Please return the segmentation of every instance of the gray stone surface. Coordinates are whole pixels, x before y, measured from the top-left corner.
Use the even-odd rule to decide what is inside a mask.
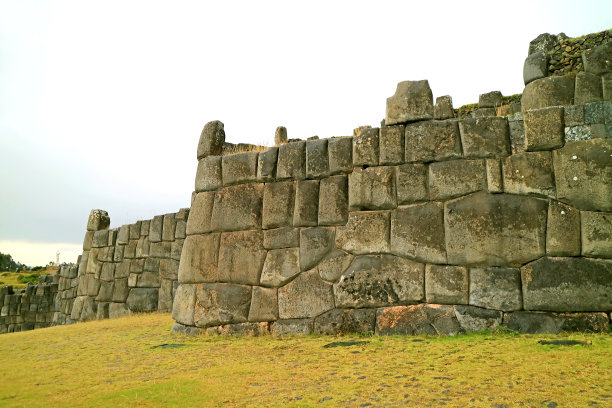
[[[117,239],[117,244],[127,244],[129,240],[129,225],[124,225],[119,228]]]
[[[349,266],[353,260],[354,256],[343,251],[335,249],[330,253],[319,263],[317,268],[320,276],[323,280],[334,283],[339,279]]]
[[[546,53],[552,50],[558,42],[557,36],[547,33],[543,33],[530,42],[529,46],[528,55],[531,55],[535,53],[542,52]]]
[[[174,334],[183,334],[189,336],[193,336],[201,334],[203,331],[202,329],[195,327],[188,326],[175,322],[172,327],[171,332]]]
[[[564,107],[564,123],[566,127],[570,127],[574,126],[583,125],[585,124],[585,118],[584,105],[571,105]]]
[[[473,192],[487,189],[487,185],[485,161],[482,159],[477,160],[452,160],[433,163],[428,166],[429,172],[429,195],[431,200],[445,200],[451,198],[468,194]]]
[[[453,118],[455,117],[453,106],[452,97],[447,95],[436,98],[436,102],[434,108],[434,115],[433,120],[443,120]]]
[[[526,85],[535,80],[546,77],[548,73],[548,60],[546,54],[543,52],[537,52],[528,56],[525,60],[523,68],[523,80],[525,85]]]
[[[163,219],[163,215],[153,217],[150,223],[149,240],[151,243],[160,242],[162,239]],[[135,238],[135,240],[139,238],[139,234]]]
[[[328,139],[320,139],[318,140],[310,140],[306,142],[306,178],[317,178],[329,176]]]
[[[380,128],[379,141],[379,162],[381,165],[390,164],[399,164],[404,162],[404,154],[405,146],[404,139],[405,127],[401,125],[395,126],[384,126]]]
[[[107,212],[103,210],[98,209],[94,209],[90,212],[87,224],[87,231],[97,231],[101,230],[108,229],[110,222],[110,218]]]
[[[458,305],[455,308],[455,315],[460,326],[467,332],[478,332],[486,330],[490,331],[494,331],[501,325],[503,317],[503,313],[499,311],[484,309],[472,306]]]
[[[352,212],[349,214],[348,221],[345,226],[338,227],[336,230],[336,246],[341,249],[354,254],[382,253],[389,252],[390,248],[389,238],[390,226],[390,214],[386,211],[364,211],[362,212]]]
[[[349,206],[349,210],[362,210],[392,209],[397,207],[396,187],[395,185],[396,179],[396,168],[389,166],[380,166],[363,169],[357,168],[348,176]]]
[[[481,192],[446,202],[444,211],[446,247],[448,263],[473,266],[517,266],[538,258],[544,255],[547,212],[547,202],[536,198],[503,194],[491,194]]]
[[[212,231],[211,220],[215,194],[214,192],[201,192],[196,195],[192,203],[191,209],[187,223],[186,232],[189,235],[205,233]]]
[[[174,212],[171,214],[165,214],[163,218],[162,241],[174,241],[175,237],[177,221],[176,221]]]
[[[501,105],[503,96],[500,91],[491,91],[491,92],[480,94],[479,97],[478,108],[493,108]]]
[[[107,246],[109,230],[99,230],[94,232],[91,246],[94,248],[100,248],[105,247]]]
[[[303,228],[300,232],[300,242],[299,255],[300,271],[308,270],[316,266],[334,247],[334,229],[329,227],[316,227],[314,228]]]
[[[261,286],[276,288],[282,286],[290,280],[300,273],[300,265],[299,248],[286,248],[282,249],[268,250],[261,275],[260,282]]]
[[[582,255],[589,257],[597,257],[612,258],[612,213],[598,212],[580,211],[580,226],[582,241]]]
[[[178,278],[180,283],[190,283],[213,282],[217,282],[219,277],[218,270],[218,253],[220,241],[220,233],[212,233],[212,234],[188,236],[185,240],[178,273]]]
[[[129,315],[131,313],[126,304],[124,303],[110,303],[109,306],[109,318],[114,319],[112,318],[117,318]]]
[[[176,321],[182,324],[192,326],[194,325],[194,317],[196,294],[196,284],[181,284],[177,289],[174,298],[172,310],[172,318]]]
[[[428,121],[411,124],[406,126],[405,131],[405,158],[406,162],[423,162],[438,161],[461,157],[462,155],[460,136],[457,121],[451,120],[445,121]]]
[[[222,186],[222,158],[219,156],[208,156],[199,160],[196,173],[195,184],[195,192],[216,190]]]
[[[314,226],[318,225],[319,184],[319,180],[301,180],[296,182],[295,189],[295,207],[293,211],[293,226],[297,227]]]
[[[377,166],[379,163],[379,128],[367,128],[362,131],[360,135],[353,137],[352,152],[353,166]]]
[[[425,270],[425,291],[427,303],[452,304],[468,304],[469,298],[469,278],[467,268],[459,266],[443,265],[435,265],[427,264]]]
[[[524,113],[525,143],[525,149],[528,151],[549,150],[562,147],[564,143],[564,108],[560,106],[555,106],[541,109],[531,110]]]
[[[267,249],[277,249],[293,247],[299,247],[299,240],[300,232],[299,228],[284,227],[275,229],[264,230],[263,235],[263,246]]]
[[[317,316],[324,312],[334,308],[334,297],[331,284],[327,283],[320,279],[316,270],[301,273],[297,278],[278,290],[278,296],[279,318],[284,319],[309,318]]]
[[[276,176],[276,168],[278,153],[278,147],[271,147],[264,151],[259,153],[258,157],[257,170],[257,181],[272,181]]]
[[[253,323],[244,323],[230,324],[206,328],[206,335],[220,335],[243,336],[260,336],[269,334],[269,324],[265,322],[257,322]]]
[[[584,332],[607,332],[609,328],[608,316],[604,313],[548,313],[536,312],[518,311],[504,314],[503,324],[512,330],[527,334],[555,334],[563,332],[575,331]]]
[[[261,218],[264,184],[262,183],[252,183],[226,187],[216,192],[214,200],[212,215],[212,226],[213,230],[229,231],[251,229],[261,227]]]
[[[571,77],[565,76],[551,76],[534,80],[525,86],[521,100],[522,110],[524,112],[534,109],[538,109],[555,106],[564,106],[573,104],[574,92],[574,81]]]
[[[305,163],[305,152],[306,142],[294,142],[285,144],[279,146],[277,168],[277,179],[285,179],[290,178],[295,180],[304,179],[306,174]]]
[[[521,267],[523,295],[523,306],[525,310],[565,312],[592,311],[605,311],[612,310],[612,299],[610,295],[612,288],[612,260],[585,258],[555,258],[545,257]]]
[[[612,101],[612,73],[602,74],[602,79],[603,99],[605,101]]]
[[[612,168],[612,139],[595,139],[583,141],[568,143],[562,148],[553,152],[553,162],[558,200],[562,201],[582,210],[588,210],[612,212]]]
[[[333,285],[337,307],[357,308],[386,306],[390,305],[420,302],[424,300],[424,268],[423,264],[392,255],[365,255],[356,257],[339,281]]]
[[[589,102],[584,105],[585,115],[585,124],[595,124],[612,123],[612,102]]]
[[[574,105],[581,105],[590,102],[601,101],[603,97],[602,81],[600,76],[585,71],[581,71],[576,75],[575,86]]]
[[[419,81],[405,81],[398,83],[396,91],[394,95],[387,99],[385,122],[387,126],[399,123],[431,119],[433,118],[433,95],[427,80]]]
[[[314,332],[318,334],[328,335],[347,334],[373,334],[375,325],[376,313],[376,309],[333,309],[319,316],[314,319]]]
[[[158,289],[154,288],[132,288],[127,299],[126,304],[129,309],[133,312],[151,312],[157,310],[158,300]]]
[[[550,200],[548,210],[548,217],[546,233],[546,254],[550,256],[577,256],[581,254],[580,215],[580,211],[570,206],[564,204],[555,200]]]
[[[240,231],[221,234],[218,264],[218,277],[220,282],[226,282],[242,284],[255,285],[259,284],[261,274],[264,262],[266,258],[266,251],[263,246],[263,232],[258,230],[252,230],[250,231]]]
[[[217,156],[222,154],[225,139],[224,124],[219,121],[211,121],[205,125],[201,133],[197,150],[197,156],[198,160],[206,156],[215,155]]]
[[[329,165],[330,174],[346,173],[351,171],[353,167],[352,154],[352,145],[353,137],[341,137],[329,139],[328,143]]]
[[[503,188],[502,167],[500,159],[486,159],[485,163],[486,169],[487,188],[488,192],[492,193],[496,193],[503,192]]]
[[[510,136],[511,149],[512,153],[521,152],[525,150],[524,131],[524,124],[523,117],[522,113],[518,113],[508,117],[508,121]]]
[[[446,250],[443,211],[443,204],[438,202],[429,202],[404,207],[400,207],[391,213],[390,250],[395,254],[432,263],[446,263]]]
[[[222,156],[222,175],[223,185],[229,185],[254,181],[257,181],[257,175],[258,151],[250,151],[241,153]]]
[[[610,41],[587,50],[582,53],[582,59],[585,71],[594,74],[601,75],[612,71],[612,58],[609,57],[612,55],[612,42]]]
[[[471,268],[469,272],[469,304],[475,306],[504,311],[522,310],[522,299],[520,270],[517,268],[510,268],[490,267],[488,268]]]
[[[285,319],[281,320],[278,320],[270,325],[270,333],[276,336],[291,335],[305,335],[309,334],[313,332],[313,319]]]
[[[196,296],[194,318],[196,326],[203,327],[235,323],[239,323],[247,321],[251,300],[251,287],[247,286],[230,284],[216,283],[204,283],[196,286]]]
[[[337,175],[320,180],[319,192],[318,215],[318,221],[319,225],[341,225],[346,224],[348,216],[348,188],[347,177],[343,175]]]
[[[86,231],[83,241],[83,251],[88,251],[91,249],[93,241],[94,233],[96,231]]]
[[[427,173],[427,166],[419,163],[413,163],[411,164],[405,164],[397,167],[396,173],[397,177],[396,184],[396,192],[398,204],[408,204],[416,202],[428,200],[429,199]]]
[[[506,193],[519,194],[526,195],[531,194],[542,195],[555,198],[556,193],[552,162],[552,154],[548,151],[539,151],[537,152],[524,152],[512,155],[503,159],[503,188]]]
[[[277,289],[254,286],[252,289],[252,298],[248,318],[249,322],[262,322],[278,320],[279,315],[278,312],[278,302]]]
[[[275,131],[275,146],[279,146],[287,143],[288,141],[287,131],[286,127],[282,126],[278,126]]]
[[[267,229],[288,226],[292,224],[293,218],[295,195],[295,182],[291,181],[283,181],[281,182],[271,182],[265,184],[263,198],[263,205],[262,228]]]
[[[460,325],[456,316],[454,306],[446,305],[419,304],[412,306],[398,306],[378,309],[376,320],[376,334],[383,335],[432,335],[436,336],[443,335],[448,335],[453,336],[464,332]]]
[[[492,117],[484,118],[464,119],[459,122],[459,126],[464,155],[467,158],[487,158],[504,157],[511,154],[508,122],[506,118]]]

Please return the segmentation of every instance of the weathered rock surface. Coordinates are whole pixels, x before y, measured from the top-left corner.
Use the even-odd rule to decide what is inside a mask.
[[[348,177],[349,205],[349,210],[354,210],[367,209],[371,210],[384,209],[392,209],[397,207],[396,189],[395,185],[396,177],[395,167],[384,166],[362,169],[356,168]]]
[[[277,179],[286,179],[288,178],[296,180],[303,179],[305,178],[305,152],[306,142],[293,142],[291,143],[283,144],[279,147],[277,167]]]
[[[353,138],[352,148],[353,148],[352,154],[353,162],[353,166],[377,166],[379,163],[379,128],[366,128],[361,133]]]
[[[334,309],[319,316],[314,319],[314,332],[318,334],[329,335],[361,333],[359,334],[373,334],[375,326],[376,314],[376,309]]]
[[[105,210],[95,209],[90,212],[87,224],[87,231],[96,231],[108,229],[110,222],[110,218]]]
[[[154,288],[132,288],[127,299],[126,303],[129,309],[134,312],[151,312],[157,310],[158,302],[158,289]]]
[[[176,292],[172,308],[172,318],[176,321],[184,325],[193,326],[194,324],[194,317],[196,293],[196,284],[180,284]]]
[[[403,125],[396,126],[387,126],[381,127],[379,135],[379,162],[381,165],[394,164],[398,164],[404,162],[404,134],[405,130]]]
[[[593,48],[594,49],[583,51],[582,58],[585,71],[594,74],[600,75],[612,71],[612,42],[611,41]]]
[[[347,177],[342,175],[325,178],[320,181],[319,192],[318,215],[318,221],[319,225],[341,225],[346,224],[348,216],[348,188]]]
[[[327,283],[320,279],[316,270],[311,270],[301,274],[293,281],[278,290],[279,317],[282,319],[291,319],[308,318],[317,316],[324,312],[334,308],[334,298],[332,290],[332,285]]]
[[[429,165],[429,195],[431,200],[443,200],[468,194],[473,192],[487,189],[487,184],[485,162],[482,158],[477,160],[452,160],[433,163]]]
[[[469,304],[488,309],[492,309],[506,311],[520,310],[522,307],[522,299],[520,269],[516,268],[507,268],[491,267],[489,268],[471,268],[469,280]]]
[[[254,286],[252,290],[252,297],[248,319],[250,322],[271,321],[278,320],[279,315],[278,312],[278,302],[277,289]]]
[[[220,238],[220,233],[214,233],[212,234],[188,236],[185,241],[179,267],[178,278],[180,283],[191,283],[214,282],[218,281],[219,277],[218,272],[218,258]]]
[[[426,121],[407,125],[405,129],[405,158],[406,162],[421,162],[440,161],[455,158],[461,158],[462,152],[459,128],[456,121]]]
[[[493,117],[464,119],[459,122],[459,126],[464,155],[467,158],[487,158],[504,157],[511,154],[509,131],[508,122],[505,118]]]
[[[292,225],[294,207],[295,193],[295,183],[292,181],[283,181],[281,182],[271,182],[265,184],[263,198],[263,208],[262,225],[264,229],[274,228]]]
[[[319,180],[301,180],[296,182],[295,195],[295,206],[293,212],[293,226],[297,227],[318,226]]]
[[[251,230],[253,231],[240,231],[221,234],[218,262],[218,277],[220,282],[226,282],[251,285],[255,285],[259,284],[261,273],[266,255],[266,251],[263,246],[263,231]]]
[[[333,228],[327,227],[317,227],[313,228],[307,228],[301,229],[300,234],[299,263],[301,271],[308,270],[316,266],[327,254],[331,252],[334,246],[334,232]]]
[[[564,143],[564,108],[561,106],[555,106],[544,108],[531,110],[524,112],[525,146],[525,151],[549,150],[562,147]]]
[[[580,219],[582,242],[582,256],[612,258],[612,213],[582,211],[580,214]]]
[[[277,249],[268,251],[265,260],[261,276],[260,283],[262,286],[273,287],[280,287],[300,273],[299,248],[286,248],[284,249]]]
[[[605,332],[609,330],[609,323],[608,316],[604,313],[550,313],[536,312],[518,311],[504,314],[503,324],[512,330],[518,331],[522,333],[537,334],[549,333],[553,334],[570,331],[587,332]]]
[[[524,84],[526,85],[535,80],[546,77],[548,73],[548,63],[546,54],[543,52],[537,52],[528,56],[525,60],[523,68],[523,76]]]
[[[376,334],[385,335],[420,335],[424,334],[431,335],[448,335],[452,336],[464,332],[460,325],[456,316],[454,306],[446,305],[419,304],[412,306],[398,306],[378,309],[376,320]]]
[[[499,311],[484,309],[472,306],[456,305],[455,308],[455,315],[460,326],[467,332],[477,332],[485,330],[494,331],[502,324],[503,313]]]
[[[396,184],[396,192],[398,204],[408,204],[416,202],[428,200],[429,198],[428,190],[427,167],[426,165],[417,163],[407,164],[397,166],[396,173],[397,177]]]
[[[338,227],[336,230],[336,246],[345,251],[355,254],[380,253],[389,252],[390,246],[389,240],[390,222],[390,214],[386,211],[363,211],[361,212],[351,212],[345,226]]]
[[[425,270],[425,290],[427,303],[450,304],[468,304],[469,282],[468,271],[466,267],[446,265],[431,265],[427,264]]]
[[[574,81],[570,78],[566,76],[550,76],[541,79],[537,79],[527,84],[523,92],[521,102],[523,112],[534,109],[538,109],[555,106],[564,106],[573,104],[574,92]]]
[[[327,282],[336,282],[348,268],[354,258],[354,256],[343,251],[335,249],[330,253],[319,263],[317,267],[320,277]]]
[[[548,196],[554,198],[556,194],[552,160],[552,154],[548,151],[542,151],[538,152],[528,152],[518,153],[508,157],[503,160],[503,181],[504,191],[508,193],[524,195],[534,194]]]
[[[258,151],[250,151],[241,153],[222,156],[222,175],[223,185],[229,185],[254,181],[257,180],[257,175]]]
[[[549,201],[547,229],[546,232],[546,253],[550,256],[579,256],[581,252],[580,213],[577,209],[554,200]]]
[[[196,326],[202,327],[245,322],[248,316],[251,299],[251,287],[240,285],[216,283],[197,284],[196,291],[196,297],[194,319]]]
[[[330,139],[328,143],[329,165],[330,174],[346,173],[351,171],[353,167],[352,152],[352,137],[342,137]]]
[[[216,192],[215,195],[211,222],[213,230],[230,231],[243,230],[257,228],[261,227],[263,193],[264,187],[263,183],[252,183],[226,187]]]
[[[396,91],[394,95],[387,99],[387,105],[385,123],[387,126],[399,123],[431,119],[433,118],[433,95],[427,80],[419,81],[406,81],[398,83]]]
[[[329,176],[328,142],[327,138],[317,140],[308,140],[306,143],[306,178],[317,178]]]
[[[442,203],[434,202],[428,202],[399,208],[391,212],[390,248],[392,253],[430,263],[446,263],[446,252],[444,224]]]
[[[205,125],[201,133],[197,150],[197,159],[199,160],[206,156],[214,155],[218,156],[222,154],[225,141],[224,123],[218,121],[211,121]]]

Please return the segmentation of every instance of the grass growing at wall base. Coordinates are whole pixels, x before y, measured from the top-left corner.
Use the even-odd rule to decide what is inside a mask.
[[[450,338],[394,336],[390,337],[330,336],[282,337],[190,337],[170,334],[172,319],[168,314],[151,314],[0,335],[0,407],[80,407],[303,406],[496,406],[514,406],[522,403],[526,406],[612,406],[612,338],[611,334],[521,335],[506,332],[474,334]],[[543,339],[581,340],[587,345],[558,346],[538,344]],[[368,343],[342,347],[323,347],[332,342],[353,340]]]

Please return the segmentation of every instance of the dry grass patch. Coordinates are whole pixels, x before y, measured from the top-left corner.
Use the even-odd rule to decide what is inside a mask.
[[[290,406],[466,406],[561,406],[612,406],[612,336],[608,334],[576,334],[556,336],[530,336],[499,333],[459,336],[454,338],[410,337],[309,336],[305,337],[190,337],[170,334],[172,319],[168,314],[151,314],[71,325],[0,336],[0,407],[95,407]],[[571,339],[586,341],[588,345],[559,346],[537,344],[542,339]],[[344,347],[323,347],[332,342],[354,340],[368,343]]]

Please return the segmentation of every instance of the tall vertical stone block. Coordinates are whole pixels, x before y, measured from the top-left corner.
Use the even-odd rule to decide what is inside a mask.
[[[549,150],[562,147],[564,143],[564,108],[561,106],[557,106],[524,112],[525,143],[526,151]]]
[[[305,161],[305,152],[306,142],[294,142],[282,145],[281,145],[278,152],[277,173],[277,179],[285,179],[290,178],[295,180],[304,179],[306,174]]]
[[[396,126],[385,126],[380,129],[379,140],[379,162],[381,165],[390,164],[401,164],[404,160],[404,136],[405,128],[401,125]]]
[[[219,281],[224,282],[253,285],[259,285],[261,273],[266,255],[266,251],[263,246],[263,235],[262,231],[237,231],[237,232],[222,233],[219,252],[218,271]]]
[[[282,182],[276,182],[266,183],[264,187],[263,202],[263,210],[262,225],[264,229],[274,228],[292,225],[294,207],[295,193],[295,183],[292,181],[284,181]]]
[[[199,160],[204,157],[212,155],[221,155],[222,153],[225,140],[224,124],[219,121],[211,121],[205,125],[201,133],[197,150],[197,159]]]
[[[330,174],[347,173],[351,171],[353,167],[352,152],[352,147],[353,137],[340,137],[330,139],[328,142],[329,166]]]
[[[352,156],[353,160],[353,166],[377,166],[379,163],[379,128],[369,128],[364,130],[359,136],[354,137],[352,146],[353,148]]]
[[[319,225],[342,225],[346,223],[348,216],[348,194],[347,177],[343,175],[339,175],[326,178],[320,181],[319,191],[318,218]]]
[[[293,213],[293,226],[297,227],[314,226],[318,225],[319,184],[319,180],[301,180],[296,182],[295,205]]]
[[[319,139],[317,140],[310,140],[306,142],[306,178],[317,178],[329,176],[328,139]]]
[[[396,178],[395,171],[395,167],[380,166],[363,169],[357,168],[348,176],[349,188],[349,210],[355,210],[366,209],[370,210],[383,209],[392,209],[397,207],[396,188],[395,184]]]

